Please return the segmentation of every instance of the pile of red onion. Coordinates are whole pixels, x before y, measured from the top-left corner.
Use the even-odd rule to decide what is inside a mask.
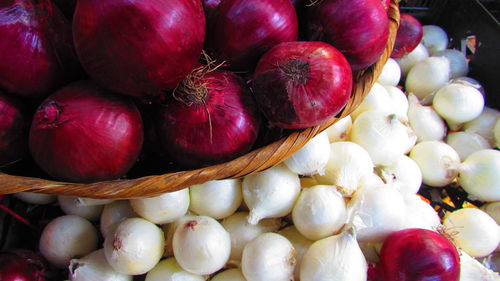
[[[0,253],[0,280],[5,281],[46,281],[48,276],[47,264],[39,254],[26,250],[15,250],[11,251]]]

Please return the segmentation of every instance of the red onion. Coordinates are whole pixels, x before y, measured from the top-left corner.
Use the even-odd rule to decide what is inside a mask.
[[[136,161],[142,146],[143,138],[143,126],[140,114],[134,103],[125,98],[105,91],[89,81],[80,81],[68,85],[47,98],[36,111],[30,131],[29,142],[30,148],[35,161],[48,174],[59,179],[80,182],[89,182],[115,179],[124,175]]]
[[[250,150],[256,140],[259,129],[260,119],[249,90],[242,79],[228,71],[217,71],[207,72],[202,67],[199,73],[195,72],[183,82],[183,86],[173,95],[177,98],[161,108],[158,123],[158,133],[164,148],[178,163],[190,167],[199,167],[227,161],[243,154]]]
[[[317,125],[333,117],[343,109],[351,95],[353,85],[351,68],[343,55],[336,49],[330,45],[322,42],[286,42],[276,46],[269,51],[260,59],[254,74],[253,88],[256,100],[261,110],[272,124],[288,129],[298,129]]]
[[[39,255],[27,250],[17,250],[13,251],[0,253],[0,281],[46,281],[46,264]]]
[[[456,248],[449,240],[439,233],[429,230],[413,228],[395,232],[386,238],[381,249],[380,260],[380,264],[383,274],[383,281],[412,281],[416,280],[455,281],[459,280],[460,268],[460,262],[459,255]]]
[[[40,98],[46,96],[73,78],[79,69],[79,64],[73,49],[70,24],[57,8],[48,0],[10,0],[8,1],[0,1],[0,87],[6,91],[21,96],[32,98]]]
[[[387,43],[389,32],[389,28],[387,12],[384,9],[380,0],[323,0],[316,6],[311,9],[309,29],[309,34],[310,40],[320,40],[331,44],[343,53],[346,57],[354,71],[368,67],[377,61],[383,52]]]
[[[397,33],[394,47],[391,56],[393,58],[399,58],[415,49],[421,41],[423,36],[423,28],[420,22],[414,17],[408,14],[401,13],[400,18],[400,24]]]
[[[24,110],[19,102],[13,98],[6,96],[0,92],[0,167],[19,160],[28,152],[27,135],[28,122],[24,115]]]
[[[260,57],[268,50],[279,43],[297,40],[298,34],[298,24],[296,12],[290,0],[223,0],[218,9],[216,18],[214,20],[213,31],[209,33],[208,43],[215,53],[215,55],[220,61],[225,61],[234,69],[249,70],[255,65]]]
[[[79,0],[77,6],[73,20],[74,35],[76,51],[85,69],[92,78],[104,87],[119,93],[140,97],[147,98],[159,95],[167,90],[172,89],[193,70],[199,58],[203,45],[205,34],[205,18],[202,5],[200,0],[147,0],[139,1],[117,0]]]

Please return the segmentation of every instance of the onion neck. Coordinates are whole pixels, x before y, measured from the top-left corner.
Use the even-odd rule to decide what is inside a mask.
[[[310,64],[304,60],[298,59],[292,59],[283,65],[279,67],[285,76],[288,81],[292,82],[296,85],[306,84],[309,78]]]
[[[36,113],[34,117],[37,123],[37,127],[42,129],[49,128],[54,128],[59,126],[64,123],[64,120],[61,120],[61,115],[64,110],[64,106],[59,103],[55,101],[50,101],[45,105],[40,108]]]

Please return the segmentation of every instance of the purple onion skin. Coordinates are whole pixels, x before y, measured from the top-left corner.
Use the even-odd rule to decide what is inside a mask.
[[[252,87],[255,98],[261,111],[272,124],[287,129],[299,129],[314,126],[322,123],[333,117],[343,109],[351,95],[353,83],[352,78],[352,71],[348,62],[340,52],[330,45],[323,42],[285,42],[274,47],[261,58],[255,70]]]
[[[351,65],[353,71],[361,70],[371,65],[377,61],[383,52],[387,44],[389,33],[389,25],[387,13],[380,0],[323,0],[321,3],[311,8],[309,16],[310,21],[309,26],[309,40],[313,41],[317,40],[326,42],[332,45],[343,53]]]
[[[5,281],[42,281],[49,280],[45,278],[48,273],[46,269],[47,265],[41,256],[31,251],[25,250],[14,250],[12,251],[0,253],[0,280]]]
[[[103,87],[122,94],[144,98],[148,98],[160,95],[167,90],[172,89],[194,69],[202,50],[205,34],[205,18],[201,0],[146,0],[140,1],[118,0],[79,0],[77,6],[73,20],[75,47],[83,66],[90,76]]]
[[[0,92],[0,167],[4,166],[22,159],[28,153],[28,121],[25,115],[25,109],[19,101]]]
[[[48,0],[5,0],[0,2],[0,88],[9,93],[29,98],[44,98],[61,86],[70,81],[80,74],[79,62],[74,51],[70,23],[62,14],[59,9]]]
[[[290,0],[224,0],[219,6],[210,35],[207,39],[209,46],[219,60],[226,61],[231,69],[242,70],[251,70],[255,65],[260,57],[268,50],[279,43],[297,40],[298,34],[298,24],[297,15],[293,6]]]
[[[132,166],[138,157],[142,147],[143,139],[143,123],[139,112],[135,104],[126,98],[106,91],[89,81],[77,81],[63,88],[47,98],[40,106],[35,114],[30,131],[29,142],[31,152],[36,163],[47,173],[57,179],[84,183],[121,178]]]
[[[260,116],[252,98],[251,93],[244,81],[230,71],[215,71],[206,74],[199,83],[207,83],[208,93],[205,99],[189,102],[184,102],[180,100],[174,100],[161,107],[157,123],[158,133],[164,150],[178,163],[186,167],[195,168],[211,165],[231,160],[249,151],[257,139],[260,123]]]
[[[399,58],[414,50],[418,45],[421,41],[423,36],[423,28],[420,22],[414,17],[408,14],[401,13],[400,18],[400,24],[397,33],[394,47],[390,57],[395,58]]]

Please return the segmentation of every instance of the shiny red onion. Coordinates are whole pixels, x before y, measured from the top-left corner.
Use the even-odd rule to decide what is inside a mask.
[[[420,22],[414,17],[408,14],[401,13],[400,18],[400,24],[397,33],[394,47],[390,57],[395,58],[399,58],[412,51],[416,48],[421,41],[423,36],[423,28]]]
[[[10,164],[19,160],[28,152],[28,141],[27,143],[28,135],[28,121],[25,115],[25,110],[19,101],[0,92],[0,167]]]
[[[0,253],[0,281],[46,281],[46,268],[47,266],[43,259],[39,255],[27,250],[17,250],[13,251],[5,252]]]
[[[124,175],[134,164],[142,148],[143,136],[143,126],[141,116],[135,104],[126,98],[108,92],[89,81],[78,81],[63,88],[47,98],[40,106],[35,114],[30,131],[29,142],[30,148],[35,161],[45,172],[58,179],[79,182],[90,182],[115,179]]]
[[[144,0],[140,1],[118,0],[79,0],[77,6],[73,20],[74,37],[76,50],[83,66],[90,76],[102,86],[119,93],[139,97],[148,98],[162,94],[167,90],[172,89],[193,70],[198,60],[203,46],[205,34],[205,18],[202,5],[200,0]]]
[[[350,63],[354,71],[366,68],[376,62],[383,52],[387,44],[389,32],[389,25],[387,13],[380,0],[323,0],[317,5],[312,7],[309,16],[309,39],[323,41],[329,43],[342,52]]]
[[[333,117],[343,109],[351,95],[353,84],[351,67],[343,55],[336,49],[330,45],[322,42],[286,42],[276,46],[269,51],[260,59],[254,74],[253,88],[255,97],[260,109],[272,124],[288,129],[298,129],[317,125]]]
[[[70,23],[54,5],[48,0],[5,0],[0,2],[0,88],[10,93],[30,98],[43,98],[78,75],[79,65],[73,47]]]
[[[176,162],[188,167],[196,168],[223,162],[233,159],[249,151],[255,142],[259,130],[260,118],[249,89],[243,80],[231,72],[227,71],[214,71],[204,74],[191,76],[184,81],[182,86],[174,95],[176,100],[166,103],[160,110],[160,118],[158,118],[158,134],[164,148]]]
[[[247,70],[252,69],[262,55],[268,50],[279,43],[297,40],[298,34],[298,24],[296,12],[290,0],[224,0],[219,6],[209,38],[207,38],[208,44],[219,60],[227,62],[232,69]]]
[[[384,281],[424,281],[428,280],[439,281],[458,281],[460,273],[460,262],[459,255],[455,246],[449,240],[439,233],[430,230],[413,228],[395,232],[386,238],[383,244],[380,255],[380,265]]]

